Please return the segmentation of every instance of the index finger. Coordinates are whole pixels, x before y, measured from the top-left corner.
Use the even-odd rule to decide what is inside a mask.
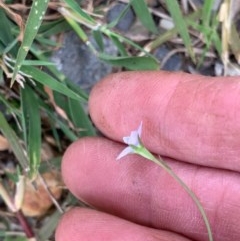
[[[125,72],[109,76],[95,86],[91,93],[89,102],[90,110],[90,114],[97,127],[108,137],[114,140],[121,141],[123,136],[127,136],[131,131],[136,129],[141,121],[143,122],[143,132],[142,137],[144,145],[151,151],[155,153],[191,163],[233,170],[240,171],[240,163],[239,159],[240,153],[240,113],[239,109],[240,105],[240,78],[234,77],[207,77],[182,73],[154,72]]]

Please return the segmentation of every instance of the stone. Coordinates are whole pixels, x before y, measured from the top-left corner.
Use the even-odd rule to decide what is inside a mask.
[[[135,21],[135,16],[134,12],[130,7],[129,9],[124,16],[123,16],[115,27],[116,29],[120,31],[127,32]],[[128,4],[122,3],[117,3],[111,8],[109,10],[106,17],[107,23],[111,23],[113,21],[118,18],[119,14],[124,10],[127,5]]]
[[[177,71],[181,69],[183,64],[182,63],[182,56],[178,54],[175,54],[171,56],[162,67],[161,69],[163,70],[172,71]],[[167,47],[164,45],[155,50],[154,54],[161,64],[161,62],[171,50]]]
[[[56,64],[58,69],[72,81],[76,84],[78,84],[81,88],[87,92],[89,92],[94,84],[102,78],[108,74],[112,72],[112,66],[101,61],[97,57],[89,48],[86,44],[81,41],[77,35],[73,32],[67,32],[64,37],[63,46],[57,51],[52,55],[52,59]],[[113,55],[117,55],[117,49],[109,39],[104,38],[104,48],[106,54]],[[89,37],[91,43],[96,47],[96,44],[92,36]]]

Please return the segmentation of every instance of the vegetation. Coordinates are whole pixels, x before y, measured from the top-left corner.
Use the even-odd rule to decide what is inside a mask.
[[[60,215],[67,206],[73,205],[77,202],[67,190],[61,195],[58,191],[47,188],[46,173],[50,172],[53,179],[58,178],[59,169],[63,152],[70,143],[82,137],[96,135],[96,131],[90,119],[86,110],[89,95],[60,72],[50,58],[52,52],[61,45],[60,37],[65,31],[73,30],[83,42],[87,44],[93,53],[101,60],[114,66],[118,70],[160,70],[162,65],[154,54],[154,50],[165,44],[175,45],[175,49],[166,56],[163,62],[176,53],[183,53],[185,59],[193,65],[195,69],[203,65],[205,61],[219,61],[223,63],[224,74],[231,74],[233,70],[239,72],[238,62],[240,41],[235,20],[235,13],[230,0],[223,1],[220,7],[213,11],[214,0],[204,1],[203,5],[197,5],[191,0],[180,1],[174,0],[158,0],[158,9],[152,5],[151,1],[140,0],[120,1],[126,3],[126,7],[113,22],[107,23],[104,17],[109,8],[114,1],[40,0],[0,0],[0,106],[3,111],[0,114],[0,157],[8,161],[1,163],[1,171],[0,194],[6,208],[2,211],[0,239],[20,241],[27,240],[31,238],[42,241],[53,240],[53,233]],[[23,208],[24,202],[24,189],[28,190],[27,183],[33,188],[39,183],[44,186],[55,208],[46,214],[46,208],[36,214]],[[142,41],[136,41],[117,31],[115,27],[125,15],[129,8],[133,9],[138,22],[151,34]],[[118,48],[118,56],[112,56],[106,53],[103,44],[105,36]],[[158,23],[163,20],[170,22],[172,27],[159,27]],[[42,153],[46,151],[46,144],[51,150],[46,162]],[[97,47],[89,41],[90,34],[94,37]],[[26,216],[35,216],[28,225]],[[11,222],[16,223],[20,231],[16,231]],[[62,185],[60,180],[55,186]],[[61,196],[60,201],[55,199]],[[40,226],[36,227],[37,221]]]

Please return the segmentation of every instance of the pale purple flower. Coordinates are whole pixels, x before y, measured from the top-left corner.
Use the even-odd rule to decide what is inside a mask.
[[[124,137],[123,138],[124,143],[128,145],[117,157],[116,160],[118,160],[123,157],[129,154],[131,154],[135,153],[133,147],[137,147],[141,146],[140,139],[142,131],[142,123],[141,121],[140,125],[137,130],[131,132],[130,136]]]

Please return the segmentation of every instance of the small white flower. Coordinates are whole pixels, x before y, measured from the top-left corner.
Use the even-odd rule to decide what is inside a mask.
[[[128,145],[128,147],[127,147],[117,156],[116,160],[118,160],[125,156],[129,154],[131,154],[135,153],[133,146],[134,147],[139,147],[141,146],[140,139],[142,131],[142,123],[141,121],[140,125],[137,130],[131,132],[130,136],[124,137],[123,138],[124,143]]]

